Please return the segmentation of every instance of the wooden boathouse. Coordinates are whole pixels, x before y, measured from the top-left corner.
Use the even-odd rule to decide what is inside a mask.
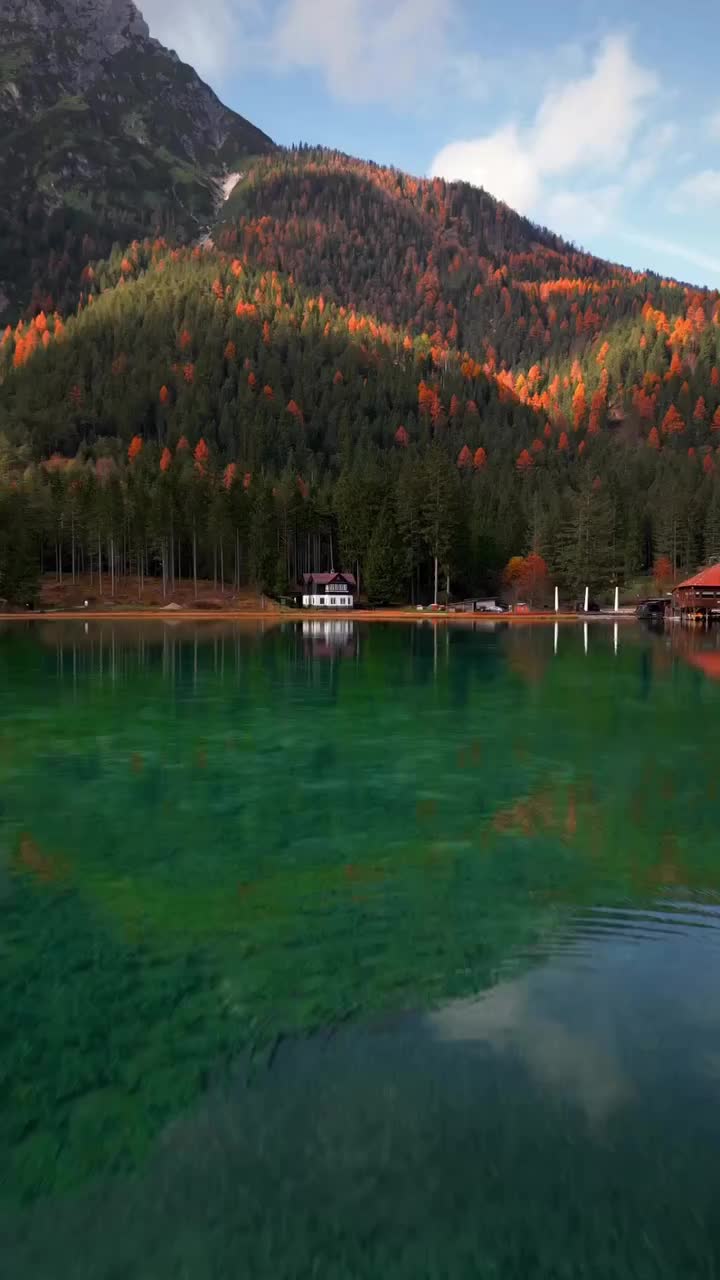
[[[714,620],[720,622],[720,562],[676,586],[672,594],[673,608],[683,621],[700,621],[708,623]]]

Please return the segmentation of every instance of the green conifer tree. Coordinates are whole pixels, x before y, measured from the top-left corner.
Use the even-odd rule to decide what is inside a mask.
[[[388,499],[383,503],[371,537],[367,556],[366,575],[366,586],[368,598],[371,604],[379,606],[388,605],[397,601],[402,597],[406,581],[405,560],[401,544],[392,501]]]

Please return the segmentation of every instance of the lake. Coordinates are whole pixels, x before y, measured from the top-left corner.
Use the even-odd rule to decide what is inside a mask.
[[[720,1264],[720,631],[651,633],[633,624],[542,626],[278,622],[238,625],[208,622],[17,622],[0,631],[0,1251],[8,1280],[193,1280],[321,1278],[717,1278]]]

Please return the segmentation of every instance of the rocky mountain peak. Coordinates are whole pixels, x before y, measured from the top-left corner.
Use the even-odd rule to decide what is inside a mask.
[[[78,92],[92,82],[106,61],[135,43],[152,44],[148,26],[132,0],[0,0],[0,30],[5,29],[10,54],[9,79],[23,81],[32,61],[34,69],[59,78],[65,92]],[[28,50],[32,51],[32,59],[28,59]],[[23,95],[27,100],[27,85]]]
[[[40,32],[51,32],[66,28],[75,33],[86,32],[89,39],[110,54],[117,51],[132,37],[149,37],[149,28],[132,0],[0,0],[0,20],[10,20]]]
[[[193,70],[153,37],[133,0],[0,0],[0,316],[30,300],[31,290],[43,303],[64,304],[89,256],[106,254],[114,243],[161,232],[182,241],[200,237],[208,231],[226,175],[240,172],[247,157],[272,150],[272,140],[245,119],[224,106]]]

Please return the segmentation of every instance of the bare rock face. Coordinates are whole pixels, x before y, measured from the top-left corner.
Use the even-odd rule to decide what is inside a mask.
[[[1,8],[5,5],[13,7],[35,25],[41,28],[61,24],[96,32],[99,38],[115,38],[117,33],[126,31],[147,37],[150,32],[141,14],[132,0],[53,0],[2,0]]]
[[[40,75],[55,77],[58,86],[66,93],[82,91],[96,78],[105,62],[135,42],[150,42],[149,28],[132,0],[0,0],[0,33],[4,35],[9,55],[5,67],[0,60],[0,112],[14,105],[16,113],[29,110],[36,99],[42,104],[48,97],[39,83],[35,95],[31,91],[27,73],[32,69],[36,83]]]
[[[149,38],[149,28],[132,0],[0,0],[0,21],[5,20],[28,26],[39,33],[46,34],[64,29],[86,37],[88,56],[94,50],[101,59],[118,51],[132,37]]]
[[[108,252],[113,243],[159,232],[180,240],[196,239],[209,227],[226,174],[239,171],[248,155],[265,153],[274,146],[266,134],[223,105],[195,71],[151,36],[147,24],[132,0],[0,0],[0,324],[33,300],[38,306],[61,305],[75,296],[70,289],[74,269]]]

